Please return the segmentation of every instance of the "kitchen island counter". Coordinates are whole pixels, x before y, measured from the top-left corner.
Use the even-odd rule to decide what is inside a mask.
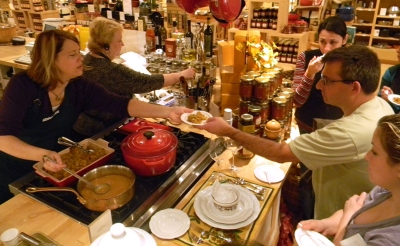
[[[0,233],[10,228],[14,227],[30,235],[40,232],[62,245],[75,246],[85,245],[90,245],[90,241],[88,229],[86,226],[51,208],[23,194],[19,194],[5,203],[0,205]],[[279,209],[280,191],[282,187],[282,182],[276,183],[271,185],[258,181],[254,175],[253,171],[258,166],[265,163],[274,164],[258,155],[249,160],[244,160],[236,158],[235,164],[243,169],[238,174],[238,176],[254,183],[273,188],[273,190],[264,206],[260,215],[255,222],[254,226],[251,231],[250,239],[256,240],[266,245],[276,245],[279,234]],[[183,209],[208,179],[213,172],[218,170],[218,165],[214,163],[210,168],[178,203],[175,207],[179,209]],[[154,236],[158,245],[183,245],[179,240],[163,240]],[[208,137],[212,136],[207,132],[182,124],[178,127],[185,131],[191,131],[200,133]],[[286,173],[291,163],[285,163],[281,165],[277,164]]]

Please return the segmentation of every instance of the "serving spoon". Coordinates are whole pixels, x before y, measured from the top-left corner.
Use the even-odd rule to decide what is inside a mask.
[[[95,191],[95,193],[100,195],[103,194],[107,193],[110,189],[110,185],[106,183],[95,185],[90,182],[75,172],[65,167],[65,168],[62,169],[85,183]],[[43,158],[43,162],[48,161],[55,163],[57,163],[52,158],[46,155],[44,155]]]
[[[69,139],[65,137],[59,137],[58,140],[58,144],[70,147],[76,147],[80,149],[82,151],[86,153],[91,154],[95,152],[95,151],[91,149],[87,149],[83,148],[80,144]]]

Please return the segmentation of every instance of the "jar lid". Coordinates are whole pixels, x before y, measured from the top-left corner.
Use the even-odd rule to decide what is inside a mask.
[[[129,135],[125,138],[121,144],[121,150],[124,152],[129,153],[129,155],[139,158],[144,157],[146,158],[150,156],[154,157],[158,156],[162,156],[174,150],[178,144],[178,140],[176,136],[171,132],[166,130],[160,129],[146,129]]]
[[[261,107],[259,106],[254,105],[250,105],[249,107],[249,111],[252,112],[256,113],[261,111]]]
[[[250,75],[243,75],[243,77],[242,75],[240,79],[244,81],[253,81],[253,79],[254,77]]]
[[[126,227],[121,223],[116,223],[111,226],[110,230],[99,237],[90,245],[93,246],[104,246],[113,245],[117,246],[128,245],[139,245],[152,246],[156,246],[156,243],[153,237],[147,232],[139,228],[130,227]]]
[[[275,97],[274,96],[273,101],[279,104],[286,104],[287,103],[287,99],[282,97]]]
[[[241,119],[242,119],[246,121],[252,121],[253,120],[253,116],[249,114],[243,114],[241,115]]]
[[[248,75],[255,77],[254,78],[261,76],[260,75],[260,73],[256,71],[250,71],[245,74]]]
[[[269,121],[268,121],[265,126],[265,129],[273,131],[276,131],[281,129],[281,124],[279,122],[274,119],[273,119]]]
[[[274,78],[270,76],[261,76],[254,79],[258,82],[256,83],[267,83],[269,82],[271,78]]]

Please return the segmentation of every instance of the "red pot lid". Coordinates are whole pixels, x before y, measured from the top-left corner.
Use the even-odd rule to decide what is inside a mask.
[[[160,129],[153,129],[149,130],[143,130],[132,134],[126,137],[121,144],[121,149],[124,153],[132,157],[143,158],[162,156],[176,149],[178,142],[177,137],[172,133],[168,131]]]

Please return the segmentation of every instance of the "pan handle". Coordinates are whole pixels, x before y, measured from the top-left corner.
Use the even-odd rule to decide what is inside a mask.
[[[34,187],[28,187],[26,190],[26,192],[30,193],[46,191],[66,191],[73,192],[77,197],[78,201],[82,204],[87,204],[87,201],[81,196],[80,196],[78,192],[71,188],[67,187],[40,187],[42,188]]]

